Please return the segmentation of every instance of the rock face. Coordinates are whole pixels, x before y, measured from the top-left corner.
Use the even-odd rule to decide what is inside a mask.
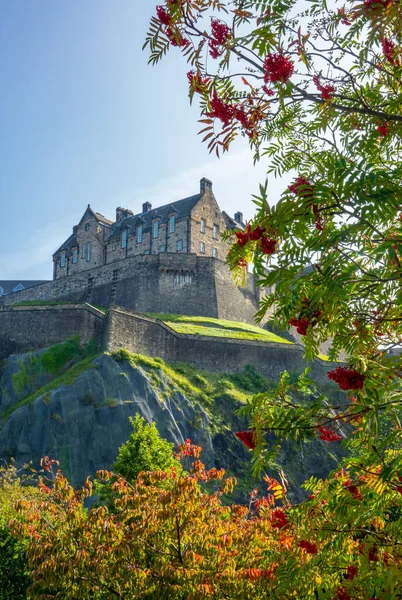
[[[70,386],[64,385],[35,399],[33,403],[22,407],[13,412],[0,432],[0,457],[5,458],[14,457],[18,463],[32,462],[37,467],[41,457],[47,455],[60,461],[61,467],[75,485],[81,484],[88,474],[94,474],[98,469],[109,468],[115,459],[120,445],[127,440],[131,432],[129,417],[139,413],[149,422],[154,421],[161,435],[176,444],[182,443],[188,437],[203,447],[204,461],[213,465],[212,439],[207,430],[208,417],[201,407],[194,407],[180,391],[163,394],[168,385],[162,372],[158,389],[153,387],[149,375],[143,370],[128,363],[117,363],[109,356],[103,354],[93,361],[92,367],[86,371]],[[19,398],[13,397],[12,374],[17,364],[14,357],[10,357],[10,361],[3,374],[1,387],[7,399],[6,406]]]
[[[44,351],[10,356],[3,369],[0,381],[0,459],[8,460],[12,457],[20,464],[32,462],[34,468],[38,468],[40,459],[46,455],[60,461],[60,467],[75,487],[81,485],[88,475],[94,475],[97,470],[110,468],[116,458],[119,447],[128,439],[132,429],[128,419],[139,412],[148,422],[155,421],[161,436],[177,445],[189,438],[203,448],[202,459],[206,466],[224,468],[240,480],[233,501],[248,502],[250,490],[261,485],[251,474],[251,453],[234,437],[233,432],[247,428],[247,423],[234,413],[241,405],[237,398],[245,393],[224,375],[211,394],[185,394],[177,383],[170,378],[156,360],[152,370],[103,353],[94,359],[89,358],[75,366],[82,366],[81,370],[63,381],[63,375],[75,370],[74,360],[62,365],[61,379],[54,380],[48,390],[41,388],[53,378],[46,370],[38,369]],[[317,440],[302,447],[295,444],[285,443],[279,459],[290,485],[289,495],[294,502],[302,500],[306,496],[299,486],[310,476],[323,477],[336,466],[337,459],[341,454],[340,447]],[[188,365],[194,382],[205,380],[199,372]]]

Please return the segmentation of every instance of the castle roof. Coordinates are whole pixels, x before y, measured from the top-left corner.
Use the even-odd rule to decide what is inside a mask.
[[[66,251],[70,250],[74,247],[77,246],[77,235],[76,233],[72,233],[66,241],[54,252],[53,256],[57,255],[60,252],[65,250]]]
[[[0,280],[0,297],[20,290],[25,289],[48,282],[50,280]]]
[[[194,195],[148,211],[131,216],[125,218],[115,226],[109,238],[111,239],[120,235],[121,230],[126,228],[133,230],[139,225],[143,226],[144,231],[151,229],[153,220],[159,218],[163,223],[167,223],[169,215],[175,214],[177,218],[189,216],[192,209],[200,199],[202,195],[201,193]]]

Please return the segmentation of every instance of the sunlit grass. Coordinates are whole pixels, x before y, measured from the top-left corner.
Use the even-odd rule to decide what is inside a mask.
[[[209,317],[167,314],[149,313],[149,315],[162,321],[178,333],[192,335],[199,335],[224,338],[273,343],[280,343],[291,344],[293,343],[275,334],[257,326],[245,323]]]

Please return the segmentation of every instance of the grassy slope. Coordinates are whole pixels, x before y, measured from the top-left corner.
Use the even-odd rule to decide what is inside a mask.
[[[149,313],[149,315],[162,321],[179,333],[188,334],[196,334],[208,336],[247,340],[256,340],[271,343],[280,343],[291,344],[291,342],[279,336],[264,329],[250,324],[208,317],[165,314]]]

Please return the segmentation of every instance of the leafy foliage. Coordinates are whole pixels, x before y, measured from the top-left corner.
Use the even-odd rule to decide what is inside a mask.
[[[291,510],[304,537],[298,546],[311,555],[309,565],[321,563],[320,573],[304,572],[292,555],[284,567],[278,566],[278,597],[329,598],[398,598],[401,576],[397,542],[393,536],[400,523],[390,515],[399,514],[402,472],[401,436],[402,256],[402,223],[401,158],[402,4],[397,0],[350,2],[342,6],[320,0],[310,1],[303,11],[294,0],[241,0],[216,6],[213,2],[168,2],[164,5],[170,28],[181,30],[182,48],[190,44],[202,51],[204,60],[189,77],[191,100],[195,95],[200,101],[202,133],[210,151],[227,151],[238,133],[248,137],[255,160],[265,159],[270,177],[292,172],[295,179],[279,198],[270,199],[267,181],[255,197],[256,215],[243,231],[236,231],[228,259],[238,282],[244,281],[247,264],[252,264],[261,286],[271,291],[262,300],[257,317],[261,319],[272,309],[274,323],[281,331],[291,325],[303,339],[306,358],[318,356],[321,343],[331,339],[330,359],[346,361],[328,374],[341,390],[336,398],[319,393],[306,372],[295,381],[285,372],[276,388],[267,389],[250,400],[240,412],[250,418],[250,429],[237,435],[253,451],[256,471],[272,463],[287,439],[303,443],[317,436],[325,443],[342,443],[350,452],[337,471],[325,481],[312,480],[306,485],[314,493],[313,501]],[[163,32],[170,39],[166,24],[157,19],[147,41]],[[290,586],[301,575],[304,587]],[[204,11],[212,18],[210,28]],[[357,581],[363,571],[366,580]],[[387,572],[392,562],[393,575]]]

